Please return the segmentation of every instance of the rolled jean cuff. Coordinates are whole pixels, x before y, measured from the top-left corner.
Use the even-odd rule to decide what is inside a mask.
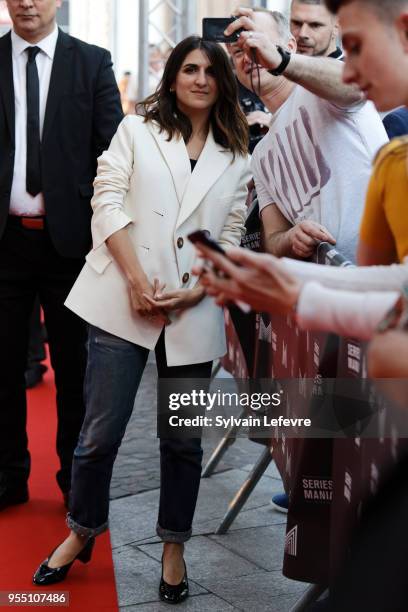
[[[83,537],[88,537],[86,538],[94,537],[102,533],[108,529],[108,522],[106,522],[100,526],[96,528],[88,528],[80,525],[74,521],[70,513],[67,513],[66,522],[67,526],[73,531],[77,534]]]
[[[177,532],[162,528],[157,522],[156,527],[156,532],[163,542],[182,543],[186,541],[191,538],[192,533],[192,529],[184,532]]]

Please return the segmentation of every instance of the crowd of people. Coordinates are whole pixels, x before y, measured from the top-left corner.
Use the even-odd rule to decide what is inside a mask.
[[[158,84],[146,100],[134,100],[129,73],[118,90],[109,52],[71,37],[56,26],[56,15],[62,0],[7,0],[13,30],[0,39],[0,142],[0,340],[0,511],[29,500],[30,457],[26,429],[27,358],[30,341],[30,320],[43,310],[57,394],[57,452],[61,466],[56,476],[66,508],[69,533],[35,571],[33,583],[42,586],[64,581],[74,561],[90,561],[96,537],[108,528],[109,490],[114,462],[128,423],[149,352],[154,349],[159,379],[210,379],[213,363],[226,353],[226,339],[222,306],[238,301],[248,303],[254,310],[292,317],[302,329],[316,329],[369,340],[369,372],[375,378],[407,378],[406,286],[408,282],[408,218],[403,211],[408,188],[408,26],[408,3],[404,0],[292,0],[290,21],[279,11],[240,8],[224,34],[242,33],[225,47],[192,35],[174,46],[164,66],[151,48]],[[202,453],[200,438],[160,438],[160,502],[156,530],[163,543],[162,574],[158,591],[163,602],[179,603],[189,595],[183,545],[190,538],[200,481]],[[389,566],[370,554],[374,542],[381,549],[384,520],[390,516],[390,502],[379,494],[376,508],[362,522],[362,535],[350,560],[321,610],[405,610],[408,605],[398,551]],[[263,253],[254,253],[239,247],[245,230],[247,186],[253,177],[259,207]],[[357,266],[336,269],[309,262],[320,241],[329,243]],[[197,229],[206,230],[227,252],[227,257],[201,244],[196,249],[187,237]],[[402,462],[390,480],[398,518],[406,506],[406,490],[401,484]],[[384,577],[395,584],[395,605],[390,608],[379,590]],[[241,100],[249,95],[260,103],[246,112]],[[260,126],[255,147],[250,147],[250,127]],[[170,410],[163,399],[157,409],[162,415]],[[379,576],[372,589],[371,576]]]

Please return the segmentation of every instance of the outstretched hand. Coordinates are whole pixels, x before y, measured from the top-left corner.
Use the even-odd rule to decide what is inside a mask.
[[[242,248],[230,248],[227,258],[200,244],[197,248],[200,256],[212,262],[215,270],[209,270],[203,266],[197,266],[193,269],[193,273],[200,275],[202,284],[209,295],[213,296],[218,304],[222,305],[230,301],[242,301],[249,304],[254,310],[285,315],[291,313],[296,305],[300,292],[301,285],[299,281],[285,269],[281,261],[271,255],[263,254],[256,254]]]

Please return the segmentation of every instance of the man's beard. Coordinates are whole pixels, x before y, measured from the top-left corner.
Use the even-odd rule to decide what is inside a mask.
[[[310,50],[310,53],[304,53],[302,54],[307,55],[315,57],[320,57],[329,55],[329,50],[333,42],[331,36],[324,48],[317,51],[316,50],[316,44],[315,46],[311,46],[306,44],[302,44],[301,39],[298,44],[300,47],[304,47]]]
[[[322,49],[317,52],[314,53],[313,56],[320,57],[329,55],[331,45],[333,44],[333,40],[334,39],[330,38],[326,46]]]

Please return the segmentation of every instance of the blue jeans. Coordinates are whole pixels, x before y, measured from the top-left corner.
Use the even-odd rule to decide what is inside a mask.
[[[150,350],[91,326],[88,341],[88,359],[85,382],[86,415],[74,454],[72,474],[71,505],[67,520],[68,526],[79,535],[92,536],[101,533],[108,528],[109,490],[114,462],[132,412],[136,395]],[[200,483],[202,454],[201,442],[199,438],[183,439],[160,439],[160,458],[161,480],[159,512],[156,530],[164,542],[185,542],[191,535],[191,527]],[[163,332],[158,340],[155,350],[159,378],[210,378],[212,362],[185,366],[167,367]]]

